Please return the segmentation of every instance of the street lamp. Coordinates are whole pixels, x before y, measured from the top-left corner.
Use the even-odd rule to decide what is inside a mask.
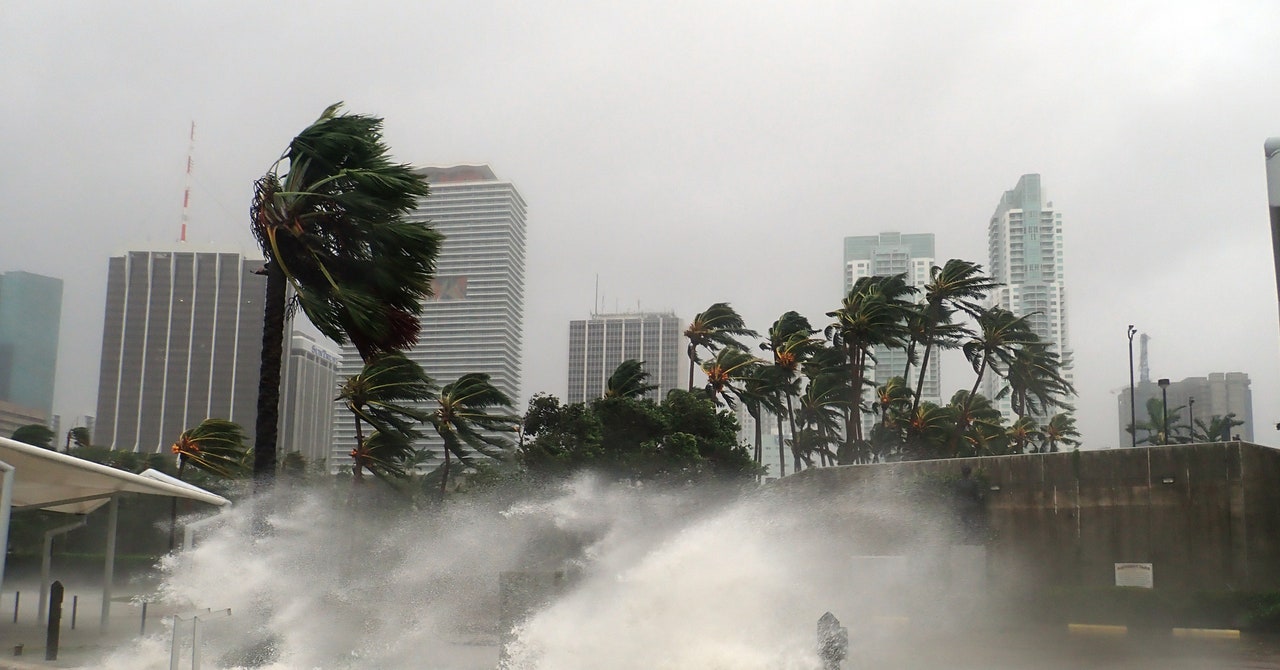
[[[1191,438],[1193,442],[1195,435],[1194,416],[1194,405],[1195,401],[1194,396],[1188,396],[1188,409],[1189,413],[1188,424]]]
[[[1134,377],[1133,340],[1136,333],[1136,329],[1131,323],[1128,327],[1127,334],[1129,345],[1130,398],[1131,403],[1131,430],[1132,446],[1136,447],[1137,443],[1136,438],[1136,407]]]
[[[1162,444],[1167,445],[1169,437],[1168,432],[1168,419],[1167,396],[1167,389],[1170,383],[1169,378],[1162,378],[1158,380],[1158,384],[1161,389],[1162,395],[1163,429],[1163,435]]]

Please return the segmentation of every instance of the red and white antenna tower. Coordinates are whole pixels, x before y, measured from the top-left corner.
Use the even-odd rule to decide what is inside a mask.
[[[193,162],[194,140],[195,123],[193,119],[191,125],[186,170],[186,174],[183,207],[182,211],[180,236],[179,241],[185,243],[186,239],[187,228],[189,220],[189,206],[192,174]]]

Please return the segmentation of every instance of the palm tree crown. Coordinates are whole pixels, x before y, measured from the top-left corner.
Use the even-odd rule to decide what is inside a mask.
[[[615,397],[638,398],[643,396],[650,391],[659,387],[648,382],[650,375],[643,367],[643,362],[633,359],[629,359],[621,362],[608,379],[606,383],[605,397]]]
[[[735,346],[742,350],[748,348],[736,338],[743,337],[757,337],[758,333],[746,327],[744,319],[727,303],[721,302],[713,304],[704,311],[696,315],[684,332],[684,336],[688,339],[687,353],[690,361],[688,390],[692,391],[695,365],[700,362],[697,349],[702,348],[712,352],[726,346]]]

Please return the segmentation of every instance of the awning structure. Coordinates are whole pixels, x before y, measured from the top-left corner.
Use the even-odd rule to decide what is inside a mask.
[[[110,504],[105,555],[102,618],[104,629],[108,618],[113,578],[119,495],[138,494],[190,499],[216,506],[229,505],[228,499],[154,471],[138,475],[43,448],[0,437],[0,471],[2,475],[0,491],[0,548],[7,548],[10,515],[11,509],[39,509],[79,515],[87,514],[106,504]],[[0,549],[0,586],[3,586],[5,551]]]

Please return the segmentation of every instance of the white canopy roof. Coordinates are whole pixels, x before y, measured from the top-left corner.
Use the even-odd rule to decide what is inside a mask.
[[[0,460],[14,467],[14,482],[12,502],[14,509],[37,508],[66,513],[86,514],[108,502],[113,493],[134,493],[191,499],[218,506],[230,504],[227,499],[184,482],[180,485],[154,477],[145,477],[43,448],[0,437]]]

